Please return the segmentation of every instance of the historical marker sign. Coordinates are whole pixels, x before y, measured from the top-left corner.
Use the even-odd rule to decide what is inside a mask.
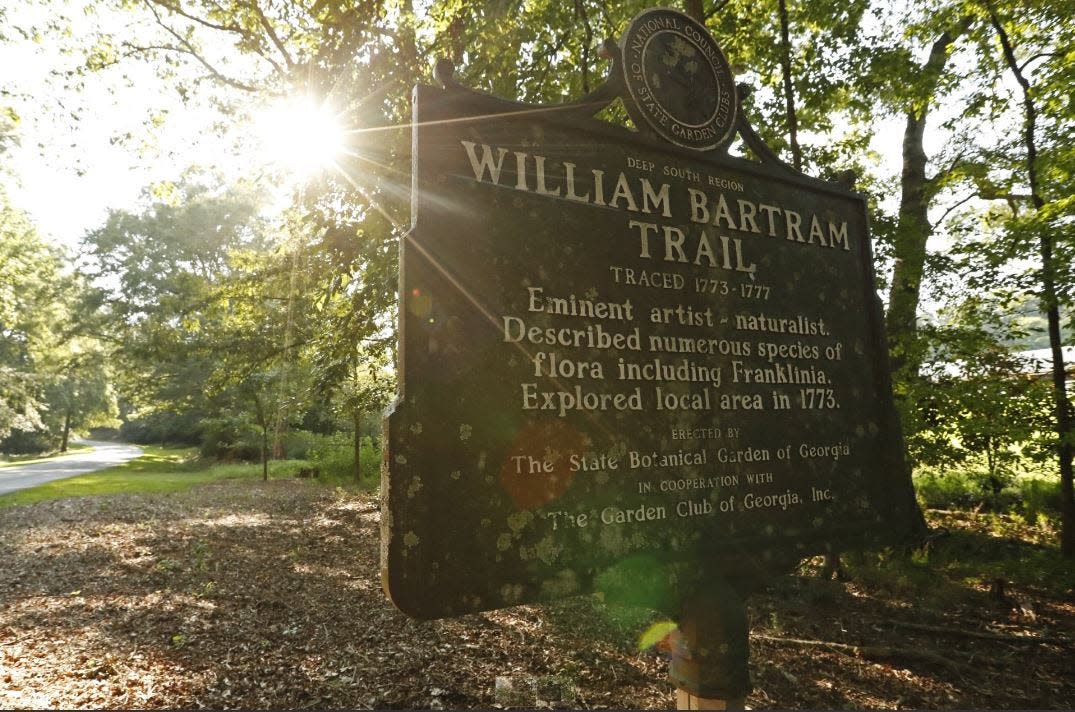
[[[726,140],[736,109],[726,63],[708,35],[669,24],[669,14],[663,28],[635,21],[625,38],[622,81],[655,132],[675,146],[565,110],[530,108],[461,89],[419,87],[415,93],[413,223],[401,251],[399,398],[388,416],[384,470],[383,553],[386,589],[399,608],[419,618],[445,616],[585,592],[603,572],[627,560],[720,562],[808,555],[838,544],[905,535],[913,526],[913,501],[889,385],[864,202],[845,188],[708,149]],[[663,94],[664,66],[704,78],[702,95]],[[635,43],[643,77],[631,78]]]

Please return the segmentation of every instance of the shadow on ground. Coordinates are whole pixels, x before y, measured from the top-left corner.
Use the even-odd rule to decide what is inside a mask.
[[[379,522],[375,499],[296,480],[265,483],[224,482],[173,495],[100,497],[57,501],[0,510],[0,707],[185,708],[278,707],[488,707],[498,702],[580,707],[670,707],[674,701],[664,659],[656,651],[638,651],[636,642],[648,614],[625,613],[586,597],[435,622],[414,622],[393,609],[381,592],[378,572]],[[754,692],[747,703],[758,707],[1066,707],[1075,696],[1069,649],[1061,645],[1008,643],[899,627],[898,622],[1020,635],[1072,635],[1073,602],[1009,590],[1008,595],[1022,598],[1026,611],[992,599],[986,582],[929,576],[929,562],[911,564],[905,577],[871,578],[868,560],[852,561],[856,583],[823,582],[807,576],[789,577],[751,601]],[[516,698],[496,697],[496,678],[513,681]],[[899,651],[931,651],[951,664]]]

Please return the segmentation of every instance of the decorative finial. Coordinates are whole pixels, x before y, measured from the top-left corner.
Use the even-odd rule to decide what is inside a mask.
[[[446,88],[453,83],[453,78],[455,70],[455,65],[451,60],[445,57],[441,57],[436,60],[433,70],[433,78],[440,84],[442,88]]]
[[[833,182],[848,190],[853,190],[858,177],[856,170],[848,169],[839,172]]]
[[[614,38],[606,38],[603,42],[598,52],[599,56],[600,57],[605,60],[611,60],[619,56],[619,46]]]

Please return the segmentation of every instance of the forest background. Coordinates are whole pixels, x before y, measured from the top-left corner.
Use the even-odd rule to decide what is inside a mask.
[[[307,461],[327,478],[376,485],[380,412],[392,396],[398,242],[409,223],[409,99],[414,83],[429,82],[434,59],[448,57],[465,85],[526,102],[558,102],[579,97],[600,83],[607,68],[600,42],[620,35],[644,2],[398,0],[22,0],[21,6],[0,8],[0,45],[20,46],[49,69],[39,75],[8,65],[0,78],[0,156],[11,156],[30,124],[50,123],[76,134],[98,107],[95,90],[152,83],[160,103],[108,137],[138,160],[168,160],[174,172],[145,186],[138,204],[113,208],[74,245],[60,244],[14,203],[20,177],[7,159],[0,163],[8,191],[0,193],[0,453],[15,455],[67,449],[71,434],[101,427],[130,442],[193,445],[210,460]],[[868,201],[896,390],[920,502],[932,508],[974,508],[1005,512],[1044,530],[1065,556],[1075,556],[1071,363],[1075,328],[1075,23],[1066,0],[883,1],[685,0],[679,7],[709,27],[750,91],[744,107],[761,136],[787,163],[824,179],[852,170]],[[162,150],[162,137],[193,133],[217,135],[230,150],[217,156]],[[72,196],[48,196],[57,212]],[[605,118],[625,121],[615,108]]]

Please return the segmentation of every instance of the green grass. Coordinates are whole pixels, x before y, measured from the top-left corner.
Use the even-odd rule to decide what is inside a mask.
[[[1075,563],[1059,554],[1058,532],[1049,521],[1028,522],[1017,513],[1003,514],[989,512],[927,511],[927,519],[940,535],[907,557],[891,551],[852,552],[844,556],[844,562],[854,580],[929,608],[944,610],[959,604],[986,603],[987,592],[992,582],[998,579],[1024,590],[1036,590],[1058,599],[1066,598],[1075,587]]]
[[[310,451],[310,464],[318,469],[320,480],[327,484],[348,487],[355,486],[353,470],[354,453],[352,440],[350,434],[340,434],[329,438],[321,446]],[[369,437],[364,437],[362,443],[361,458],[362,472],[358,484],[359,488],[368,491],[376,490],[380,483],[380,463],[381,455],[380,446],[375,444]]]
[[[1026,523],[1035,524],[1041,520],[1051,521],[1055,527],[1059,525],[1060,489],[1058,475],[1042,470],[1024,470],[1006,474],[997,490],[992,487],[984,469],[971,466],[944,469],[921,467],[917,468],[914,477],[914,485],[919,502],[925,509],[981,511],[1015,515],[1022,518]]]
[[[37,454],[33,455],[16,455],[12,456],[4,455],[0,455],[0,468],[18,465],[25,465],[48,461],[55,458],[81,452],[82,453],[91,452],[94,448],[91,446],[79,443],[70,443],[66,453],[55,452],[44,455]]]
[[[257,463],[225,464],[212,463],[197,459],[197,448],[166,448],[142,445],[144,455],[118,466],[92,473],[53,482],[0,496],[0,508],[68,497],[97,496],[124,493],[165,493],[182,491],[203,483],[236,479],[258,480],[262,475],[261,465]],[[270,478],[292,477],[305,461],[271,461],[269,469]]]

